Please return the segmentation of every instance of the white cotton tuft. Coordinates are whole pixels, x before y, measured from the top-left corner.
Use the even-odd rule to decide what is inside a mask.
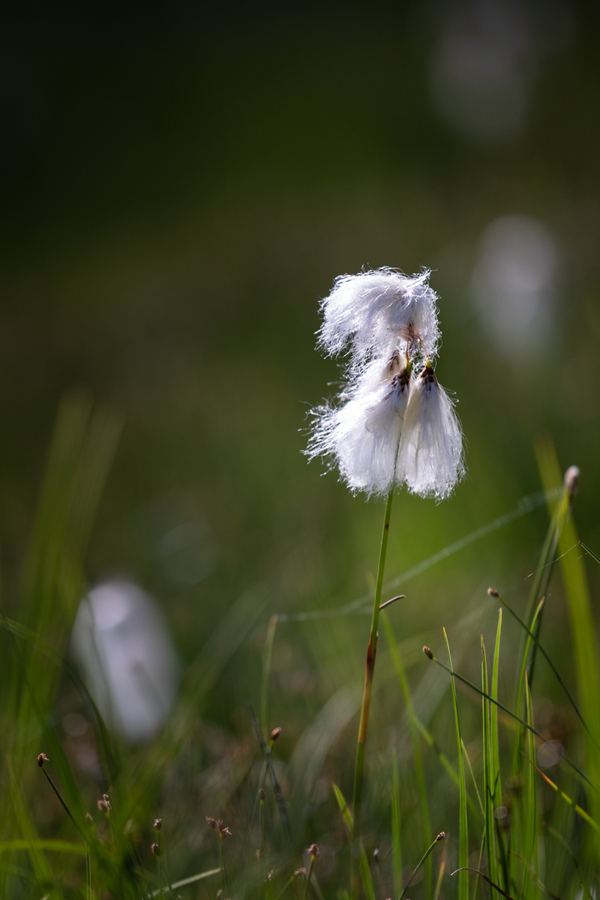
[[[382,495],[388,493],[395,483],[403,483],[397,467],[398,450],[410,388],[410,367],[402,367],[400,354],[395,353],[387,363],[375,360],[341,399],[346,401],[339,407],[326,406],[315,410],[316,426],[307,452],[310,458],[324,456],[338,465],[342,478],[353,491],[365,490],[369,495]]]
[[[404,418],[404,424],[398,458],[398,466],[410,491],[423,497],[433,497],[440,500],[449,496],[465,471],[463,457],[463,435],[452,401],[437,380],[431,364],[427,363],[421,374],[413,382],[410,392],[410,398]]]
[[[319,344],[331,355],[337,355],[350,345],[352,353],[352,367],[361,366],[371,358],[388,354],[402,341],[416,352],[422,352],[431,359],[435,358],[440,336],[435,292],[429,285],[429,271],[410,277],[390,267],[356,274],[337,277],[333,290],[322,302],[321,307],[325,318],[319,333]]]

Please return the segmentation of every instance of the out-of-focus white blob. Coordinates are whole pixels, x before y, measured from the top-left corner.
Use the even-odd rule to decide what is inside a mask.
[[[119,731],[127,741],[136,742],[147,740],[155,734],[167,718],[175,699],[179,678],[179,668],[167,625],[154,600],[133,583],[125,581],[110,581],[97,586],[81,602],[74,626],[72,642],[74,654],[85,675],[87,684],[110,728]]]
[[[558,764],[564,755],[564,748],[561,742],[556,740],[549,740],[541,744],[537,750],[537,760],[539,765],[544,768],[550,768]]]
[[[572,28],[568,12],[560,0],[549,0],[543,4],[525,4],[520,0],[467,0],[448,4],[441,19],[441,33],[430,60],[430,70],[433,99],[441,115],[467,138],[490,143],[511,140],[519,135],[525,122],[530,98],[541,62],[545,54],[568,41]]]
[[[479,257],[471,281],[472,296],[487,329],[505,354],[517,361],[529,356],[534,357],[546,346],[554,328],[558,284],[561,266],[561,254],[555,239],[541,222],[533,218],[522,216],[506,216],[493,221],[486,229],[482,237]]]

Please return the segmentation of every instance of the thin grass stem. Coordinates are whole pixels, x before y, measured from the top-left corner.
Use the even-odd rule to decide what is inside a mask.
[[[399,900],[403,900],[406,896],[407,892],[415,877],[430,855],[437,844],[445,838],[445,832],[440,832],[434,839],[426,850],[414,869],[404,887],[399,897]]]
[[[459,865],[465,867],[468,863],[468,827],[467,796],[463,757],[463,746],[455,682],[454,676],[451,680],[451,688],[455,722],[457,744],[459,764]],[[468,900],[468,876],[462,872],[459,879],[459,900]],[[450,667],[449,671],[453,672],[453,667],[449,641],[444,627],[443,632]]]
[[[385,508],[371,625],[367,656],[364,687],[357,742],[353,802],[353,827],[352,838],[354,843],[361,838],[361,819],[364,773],[365,751],[372,694],[373,679],[376,659],[379,617],[382,591],[393,497],[393,490],[389,491]],[[359,860],[352,854],[351,859],[351,900],[357,900],[360,880]]]

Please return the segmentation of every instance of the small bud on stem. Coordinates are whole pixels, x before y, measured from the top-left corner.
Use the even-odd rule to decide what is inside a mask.
[[[44,767],[44,763],[49,761],[49,759],[46,754],[42,752],[38,755],[37,759],[37,763],[38,767],[42,768]]]
[[[433,654],[430,648],[426,646],[423,646],[423,653],[431,660],[435,659],[434,658]]]
[[[487,593],[491,596],[495,598],[499,598],[499,592],[495,589],[491,587],[487,589]]]

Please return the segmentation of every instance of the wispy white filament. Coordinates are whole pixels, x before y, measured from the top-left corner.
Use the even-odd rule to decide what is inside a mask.
[[[462,432],[452,402],[437,380],[431,361],[437,351],[440,336],[435,293],[428,285],[429,272],[410,278],[388,268],[337,279],[331,293],[322,303],[324,321],[319,334],[320,345],[332,356],[349,347],[348,383],[335,402],[313,409],[314,427],[307,451],[310,458],[321,456],[338,467],[342,478],[354,492],[363,490],[370,495],[385,495],[395,486],[406,485],[411,492],[440,500],[448,496],[464,473]]]

